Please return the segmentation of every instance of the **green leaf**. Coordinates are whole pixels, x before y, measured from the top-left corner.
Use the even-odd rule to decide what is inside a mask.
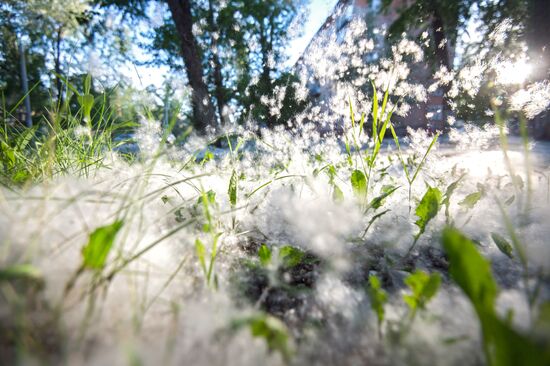
[[[494,306],[498,290],[496,283],[491,273],[489,262],[479,254],[471,240],[454,228],[447,228],[443,230],[442,243],[450,262],[450,274],[453,279],[462,289],[472,303],[480,321],[483,334],[484,348],[487,364],[499,366],[530,365],[548,365],[550,361],[550,351],[539,345],[529,338],[514,330],[508,323],[497,316]]]
[[[204,156],[200,164],[204,165],[207,162],[213,160],[215,156],[214,155],[211,151],[207,148],[204,154]]]
[[[372,114],[373,119],[372,126],[372,135],[375,140],[377,137],[377,132],[378,114],[378,110],[379,106],[377,90],[376,91],[376,86],[371,82],[373,89],[373,93]]]
[[[333,183],[335,178],[337,174],[335,166],[331,164],[327,166],[327,174],[329,178],[329,183]]]
[[[94,104],[94,99],[93,95],[89,94],[84,94],[77,97],[78,102],[82,109],[83,115],[85,118],[89,119],[90,117],[91,111]]]
[[[437,141],[440,133],[436,133],[433,138],[431,142],[423,156],[420,162],[416,168],[415,172],[412,177],[412,178],[409,179],[409,183],[411,184],[415,181],[423,166],[426,160],[428,155],[433,147],[434,147]],[[392,129],[392,135],[394,135],[394,140],[396,140],[395,131]],[[408,175],[407,170],[406,171],[406,175]],[[390,128],[393,128],[391,126],[390,124]],[[398,146],[398,151],[399,149],[399,144]]]
[[[210,190],[206,192],[206,194],[207,200],[210,205],[216,205],[216,193],[212,190]]]
[[[384,308],[384,304],[388,301],[387,293],[381,287],[380,281],[378,277],[374,275],[369,275],[369,285],[368,292],[370,300],[370,304],[375,311],[377,315],[378,320],[378,324],[381,325],[384,319],[385,313]]]
[[[493,311],[498,288],[493,278],[489,262],[479,254],[473,242],[456,229],[451,228],[447,228],[443,230],[442,239],[442,243],[445,251],[450,261],[449,273],[457,284],[461,287],[472,303],[478,313],[491,312]]]
[[[85,78],[84,83],[84,93],[89,94],[91,89],[91,74],[88,73]]]
[[[446,190],[442,203],[446,205],[449,205],[450,201],[450,199],[452,195],[458,186],[461,180],[463,179],[464,175],[462,175],[455,181],[450,184],[449,185]]]
[[[37,282],[43,282],[43,277],[41,273],[37,268],[32,265],[28,264],[17,264],[4,268],[0,269],[0,281],[8,281],[21,279],[34,281]]]
[[[295,267],[301,263],[305,255],[303,251],[297,248],[290,246],[283,246],[279,251],[279,257],[283,262],[284,267]]]
[[[123,221],[117,219],[113,224],[97,228],[94,232],[90,234],[88,243],[82,250],[83,261],[82,265],[84,269],[99,270],[104,268],[107,257],[111,249],[117,234],[123,224]]]
[[[201,240],[197,238],[195,242],[195,251],[202,269],[205,275],[206,275],[208,271],[206,265],[206,249],[204,245]]]
[[[332,197],[335,202],[343,202],[344,200],[344,195],[341,189],[335,184],[333,186],[333,192]]]
[[[535,322],[535,328],[540,330],[544,332],[550,332],[550,301],[547,300],[540,305],[538,309],[538,314],[537,319]]]
[[[218,251],[218,242],[219,238],[222,234],[223,233],[218,233],[214,235],[211,248],[210,255],[210,260],[206,276],[207,283],[210,284],[211,282],[212,274],[214,269],[214,265],[217,257]]]
[[[285,324],[278,319],[270,315],[258,314],[244,319],[240,319],[233,322],[233,328],[239,329],[246,325],[250,330],[253,337],[258,338],[263,338],[270,352],[279,352],[284,359],[286,363],[288,363],[292,354],[290,343],[290,336]]]
[[[230,180],[228,190],[229,199],[232,207],[236,206],[237,202],[237,198],[238,180],[238,176],[235,170],[233,170]]]
[[[405,278],[405,283],[412,291],[412,295],[404,295],[404,300],[414,312],[417,309],[423,309],[429,301],[438,291],[441,281],[439,273],[430,274],[418,270]]]
[[[351,151],[350,146],[348,141],[346,139],[345,143],[345,147],[347,155],[347,161],[350,166],[354,165],[353,164],[353,161],[351,155]]]
[[[380,208],[383,204],[385,199],[393,193],[399,188],[401,187],[397,186],[395,187],[383,187],[383,193],[375,198],[370,202],[369,207],[376,209]]]
[[[210,190],[207,192],[201,192],[201,195],[198,200],[198,204],[202,204],[203,212],[206,221],[203,225],[203,232],[209,232],[214,228],[212,217],[209,206],[216,206],[216,195],[214,191]]]
[[[472,209],[475,205],[481,198],[483,193],[478,191],[470,194],[465,197],[460,203],[459,201],[459,205],[468,209]]]
[[[365,119],[365,115],[363,112],[361,115],[361,118],[359,126],[359,134],[361,134],[363,130],[364,126]]]
[[[417,215],[419,219],[414,223],[420,228],[420,232],[415,236],[418,237],[424,232],[429,221],[435,217],[439,211],[442,195],[439,189],[435,188],[429,187],[420,202],[415,211],[416,217]]]
[[[271,250],[264,244],[263,243],[259,249],[258,254],[260,261],[263,266],[266,266],[270,264],[272,255]]]
[[[367,192],[367,183],[366,178],[363,172],[359,170],[355,170],[352,172],[351,179],[351,184],[354,192],[357,197],[365,197],[365,196]]]
[[[1,144],[2,152],[9,164],[8,165],[9,168],[13,168],[15,165],[16,160],[14,151],[8,144],[1,140]]]
[[[513,248],[511,244],[503,237],[497,233],[492,232],[491,236],[493,240],[501,252],[505,254],[507,256],[512,259],[513,257]]]
[[[443,200],[442,199],[442,204],[445,205],[445,212],[446,222],[449,223],[450,221],[450,201],[451,197],[461,181],[465,175],[466,174],[463,174],[455,181],[450,184],[449,185],[446,190]]]
[[[362,237],[363,239],[366,235],[368,231],[375,221],[386,214],[387,213],[391,211],[391,210],[388,209],[378,213],[371,218],[368,223],[362,235]]]

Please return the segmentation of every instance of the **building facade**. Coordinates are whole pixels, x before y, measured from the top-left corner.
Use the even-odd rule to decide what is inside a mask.
[[[347,66],[334,66],[331,62],[337,64],[343,62],[357,64],[357,57],[353,56],[346,58],[342,55],[347,51],[341,51],[343,61],[339,60],[339,55],[334,52],[340,44],[345,43],[347,34],[355,32],[355,25],[357,21],[365,23],[367,31],[353,40],[359,44],[367,39],[371,46],[361,48],[360,62],[376,66],[380,62],[387,56],[390,46],[386,40],[386,31],[389,27],[398,17],[400,12],[411,4],[412,0],[394,0],[390,8],[381,12],[382,0],[340,0],[335,6],[333,11],[314,36],[295,65],[295,70],[299,73],[306,75],[308,87],[315,102],[327,108],[328,102],[338,94],[338,83],[318,75],[333,75]],[[428,62],[422,62],[411,65],[408,78],[413,82],[424,86],[426,91],[425,97],[420,101],[410,103],[406,115],[396,116],[392,120],[397,130],[401,133],[405,133],[407,127],[427,129],[433,131],[445,129],[449,113],[445,107],[444,94],[441,88],[429,88],[433,83],[433,68]],[[366,83],[370,84],[371,80],[361,80],[359,86],[355,80],[354,85],[360,87]],[[416,37],[420,35],[420,31],[409,36]],[[312,62],[311,55],[316,55]],[[448,49],[452,52],[452,44]],[[326,57],[318,54],[325,53]]]

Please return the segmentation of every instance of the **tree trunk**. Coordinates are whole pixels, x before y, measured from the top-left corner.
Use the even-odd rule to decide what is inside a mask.
[[[191,6],[189,0],[167,0],[177,31],[181,41],[181,50],[190,86],[192,90],[192,100],[194,123],[198,130],[204,131],[206,127],[215,125],[215,113],[210,98],[207,87],[203,79],[203,71],[201,59],[196,41],[192,31],[192,23]]]
[[[225,98],[225,89],[223,83],[222,68],[220,60],[218,55],[217,40],[212,36],[212,61],[214,65],[214,74],[213,74],[215,90],[214,95],[216,99],[218,112],[218,116],[220,125],[223,124],[223,109],[226,103]],[[212,32],[218,33],[218,28],[214,20],[214,12],[212,4],[212,0],[209,0],[209,8],[208,21]]]
[[[26,67],[25,50],[21,42],[22,41],[18,41],[19,54],[20,58],[20,64],[21,78],[22,90],[24,95],[25,117],[25,123],[26,127],[32,127],[32,112],[29,93],[27,71]]]
[[[531,78],[532,81],[539,81],[548,80],[550,76],[550,30],[548,26],[548,19],[550,19],[550,4],[548,0],[530,0],[528,3],[528,18],[526,30],[526,38],[529,50],[530,61],[533,67]],[[545,139],[550,140],[550,112],[547,110],[534,118],[530,126],[533,137],[540,139]]]
[[[443,19],[439,9],[437,3],[432,2],[432,19],[431,24],[435,46],[435,55],[436,66],[440,68],[445,67],[449,72],[452,68],[448,44],[449,40],[446,36]],[[446,125],[445,121],[450,111],[449,101],[447,95],[450,89],[450,85],[441,85],[443,95],[442,116],[442,121],[441,126],[436,127],[445,129]]]
[[[62,105],[62,84],[60,76],[61,74],[61,54],[62,30],[62,26],[58,28],[56,42],[55,57],[54,64],[54,68],[56,75],[56,89],[58,101],[58,105]]]

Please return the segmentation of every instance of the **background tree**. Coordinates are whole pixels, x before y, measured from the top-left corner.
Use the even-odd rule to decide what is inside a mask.
[[[432,61],[436,67],[444,66],[449,70],[453,69],[452,55],[449,45],[455,45],[459,31],[466,23],[470,17],[471,13],[471,7],[475,0],[416,0],[411,3],[398,9],[399,14],[397,18],[391,25],[389,29],[389,33],[390,40],[400,36],[404,32],[419,36],[422,32],[427,31],[431,34],[431,40],[428,44],[427,55],[432,55]],[[388,11],[394,0],[383,0],[382,11]]]
[[[113,86],[121,77],[116,68],[122,60],[114,62],[124,49],[120,36],[122,27],[106,26],[109,21],[111,5],[95,3],[91,0],[34,0],[24,1],[8,0],[0,5],[0,29],[2,46],[0,50],[0,84],[6,103],[5,107],[9,110],[19,101],[23,94],[21,88],[22,81],[19,69],[19,54],[17,44],[19,39],[26,47],[28,82],[31,87],[30,97],[36,114],[43,112],[45,106],[49,106],[52,101],[62,101],[64,86],[60,76],[80,80],[80,75],[89,71],[91,51],[100,53],[105,65],[110,65],[117,73],[111,72],[109,77],[105,76],[103,81],[110,80]],[[56,108],[49,108],[51,113]]]
[[[200,54],[195,37],[192,31],[193,21],[191,10],[191,5],[189,0],[168,0],[168,4],[180,39],[181,50],[189,83],[192,89],[192,99],[194,122],[199,129],[203,130],[208,126],[215,126],[215,114],[206,84],[203,80],[203,69]]]
[[[261,96],[272,96],[274,82],[284,74],[280,70],[286,56],[284,47],[293,35],[291,25],[299,13],[299,6],[306,1],[272,0],[267,1],[253,0],[229,0],[222,3],[209,0],[199,0],[192,3],[193,32],[200,47],[200,54],[209,93],[216,108],[217,122],[223,124],[226,118],[224,110],[229,108],[241,121],[251,116],[269,124],[269,116],[258,111],[252,112],[253,107],[259,106]],[[173,17],[165,19],[165,24],[146,34],[152,41],[145,45],[152,54],[150,63],[168,65],[175,71],[183,68],[178,51],[178,39]]]
[[[550,76],[550,33],[548,23],[550,16],[550,2],[543,0],[532,0],[528,2],[527,10],[528,14],[526,29],[526,40],[529,50],[530,61],[533,67],[533,71],[531,77],[532,81],[538,81],[549,80]],[[539,138],[550,139],[550,113],[547,111],[536,117],[532,123],[532,133]]]

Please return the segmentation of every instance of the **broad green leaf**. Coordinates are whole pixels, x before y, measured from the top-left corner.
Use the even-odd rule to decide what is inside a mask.
[[[32,265],[28,264],[17,264],[4,268],[0,268],[0,281],[6,281],[22,279],[35,281],[40,282],[43,280],[42,274],[37,268]]]
[[[289,335],[285,325],[281,321],[274,317],[268,315],[266,316],[260,317],[253,319],[250,325],[251,332],[254,337],[259,337],[264,338],[268,346],[269,350],[281,352],[285,359],[288,359],[290,355],[288,344]]]
[[[340,188],[335,184],[333,186],[333,192],[332,197],[335,202],[343,202],[344,200],[344,195]]]
[[[499,200],[496,199],[497,204],[502,214],[507,232],[510,239],[517,255],[524,268],[527,268],[528,264],[527,254],[526,256],[525,248],[519,238],[512,222],[506,211]]]
[[[363,197],[366,195],[367,191],[367,183],[366,178],[363,172],[359,170],[355,170],[352,172],[351,179],[351,184],[354,192],[357,197]]]
[[[494,307],[498,289],[491,273],[489,262],[478,253],[473,243],[459,231],[453,228],[447,228],[443,230],[442,243],[450,262],[450,267],[449,271],[453,279],[464,292],[473,304],[480,321],[483,334],[484,348],[487,364],[498,366],[533,365],[550,365],[550,351],[539,345],[529,338],[514,330],[506,320],[500,319],[497,315]]]
[[[498,288],[493,278],[489,262],[479,254],[473,242],[456,229],[450,228],[445,228],[442,235],[442,244],[450,262],[449,272],[453,279],[462,289],[466,294],[476,309],[477,313],[492,312],[493,310]]]
[[[387,294],[381,287],[380,281],[378,277],[374,275],[369,275],[369,285],[368,292],[371,306],[376,311],[379,327],[384,319],[385,313],[384,309],[384,305],[388,299]]]
[[[512,259],[513,257],[513,248],[511,244],[503,237],[497,233],[492,232],[491,236],[493,240],[501,252],[505,254],[507,256]]]
[[[77,97],[79,105],[81,106],[83,114],[83,116],[87,118],[88,120],[90,117],[91,111],[94,104],[94,99],[93,95],[89,94],[84,94]]]
[[[117,219],[113,224],[97,228],[94,232],[90,234],[88,244],[82,248],[83,264],[82,263],[84,269],[101,270],[105,265],[107,257],[111,249],[117,234],[123,224],[123,221]]]
[[[538,308],[538,314],[537,319],[535,323],[535,328],[545,332],[550,332],[550,301],[546,300],[548,301],[543,302]]]
[[[272,255],[271,250],[264,244],[263,243],[259,249],[258,254],[260,261],[263,266],[267,266],[271,263],[271,259]]]
[[[420,202],[415,211],[416,216],[418,216],[418,220],[414,223],[420,228],[420,232],[416,235],[418,237],[424,232],[429,221],[434,218],[437,214],[439,210],[442,196],[440,190],[437,188],[429,187]]]
[[[541,366],[550,364],[550,349],[540,344],[535,340],[517,331],[505,320],[500,319],[495,313],[491,313],[482,315],[478,314],[482,325],[483,335],[488,364],[498,366],[514,366],[518,365],[527,366]]]
[[[84,83],[84,93],[89,94],[91,89],[91,74],[88,73],[85,78]]]
[[[214,205],[216,204],[216,193],[212,190],[210,190],[206,192],[207,199],[209,204]]]
[[[287,364],[292,356],[289,333],[284,323],[272,316],[263,314],[258,314],[247,318],[238,320],[233,322],[233,328],[239,329],[246,325],[250,330],[253,337],[259,338],[263,338],[270,352],[279,352]]]
[[[233,170],[230,180],[228,189],[228,193],[231,205],[232,207],[236,206],[237,202],[238,176],[235,170]]]
[[[8,144],[3,141],[1,141],[2,152],[9,164],[8,165],[9,168],[13,168],[13,165],[14,167],[16,161],[15,154],[13,150]]]
[[[297,248],[290,246],[283,246],[279,251],[279,257],[283,262],[286,267],[293,267],[299,265],[302,261],[305,255],[303,251]]]
[[[470,194],[465,197],[459,204],[459,205],[468,209],[472,209],[475,205],[481,198],[483,193],[478,191]]]
[[[412,291],[412,295],[404,295],[404,300],[414,312],[417,309],[423,309],[429,301],[437,292],[441,282],[441,276],[437,273],[429,274],[418,270],[405,278],[405,283]]]

